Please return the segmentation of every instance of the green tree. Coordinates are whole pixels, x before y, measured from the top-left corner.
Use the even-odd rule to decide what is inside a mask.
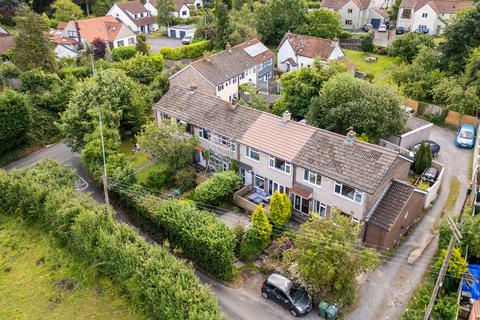
[[[480,48],[476,48],[471,51],[465,67],[464,77],[467,85],[476,86],[477,94],[480,95]]]
[[[168,71],[165,70],[154,78],[154,79],[150,86],[150,90],[152,93],[152,97],[153,101],[158,101],[168,90],[170,85]]]
[[[251,39],[258,37],[255,27],[254,28],[255,18],[254,13],[251,11],[248,4],[243,4],[240,10],[234,10],[230,11],[229,16],[232,32],[229,37],[229,40],[232,46],[236,45]]]
[[[360,49],[364,52],[373,52],[374,47],[373,40],[373,34],[369,33],[368,34],[362,35],[360,38]]]
[[[480,258],[480,215],[470,216],[472,215],[464,214],[465,220],[463,224],[461,232],[463,237],[462,240],[462,245],[464,246],[468,245],[468,250],[469,256],[472,256],[476,258]],[[472,208],[471,206],[467,207],[466,212],[471,212]]]
[[[449,276],[456,278],[461,278],[467,270],[468,263],[466,261],[463,257],[460,250],[458,248],[454,248],[452,254],[448,267],[447,271]],[[436,272],[439,272],[446,254],[446,249],[441,249],[439,256],[436,262],[434,267]]]
[[[320,61],[316,60],[311,68],[302,68],[283,74],[281,78],[282,90],[282,98],[275,103],[274,108],[274,113],[280,115],[286,110],[292,113],[293,117],[297,119],[303,119],[306,115],[312,98],[317,97],[323,84],[334,75],[347,70],[344,66],[337,64],[326,65]]]
[[[277,45],[287,31],[294,31],[304,24],[304,16],[307,11],[307,4],[302,0],[268,0],[265,4],[261,4],[257,1],[254,5],[255,9],[255,26],[259,35],[264,43]]]
[[[136,48],[137,52],[147,55],[149,54],[150,49],[149,45],[146,40],[146,35],[144,34],[138,34],[136,38]]]
[[[32,119],[31,109],[26,96],[13,90],[6,88],[0,95],[0,120],[0,153],[21,144],[26,140],[28,132],[30,128]]]
[[[280,229],[287,223],[291,215],[292,204],[290,200],[285,193],[280,193],[276,191],[272,196],[270,200],[270,206],[269,210],[270,214],[269,217],[270,221],[275,228]]]
[[[326,9],[320,9],[309,12],[305,15],[305,24],[299,27],[299,33],[321,38],[332,39],[336,37],[338,38],[343,33],[340,16],[337,12]]]
[[[405,62],[411,63],[416,56],[419,52],[422,47],[425,46],[430,48],[434,48],[435,44],[432,37],[419,33],[414,33],[412,32],[402,37],[398,37],[392,42],[388,48],[388,54],[392,56],[396,56],[401,58]]]
[[[59,21],[66,21],[77,20],[83,18],[83,12],[81,8],[71,0],[55,0],[51,7],[55,10],[52,16]]]
[[[294,274],[298,275],[301,281],[313,296],[315,301],[325,300],[343,305],[352,305],[355,299],[357,284],[356,278],[361,272],[374,265],[377,260],[378,255],[375,251],[366,248],[358,249],[358,243],[361,231],[361,225],[352,223],[349,217],[342,216],[335,209],[330,218],[313,218],[309,221],[301,225],[294,239],[294,248],[284,253],[284,263],[290,266],[289,270]]]
[[[137,54],[137,55],[123,62],[121,68],[125,71],[128,76],[140,83],[147,85],[151,84],[155,77],[159,75],[163,69],[164,63],[163,56],[160,54],[153,54],[149,55]]]
[[[359,133],[366,133],[371,141],[375,142],[382,137],[389,136],[403,130],[405,122],[404,112],[400,107],[401,99],[397,91],[393,87],[377,84],[373,84],[363,80],[355,78],[351,74],[344,73],[334,76],[323,85],[320,96],[312,98],[307,117],[308,122],[315,126],[340,133],[345,133],[348,128],[352,127]]]
[[[107,14],[107,13],[110,9],[117,1],[115,0],[95,0],[92,7],[92,14],[96,16],[103,16]]]
[[[416,152],[414,156],[414,160],[413,165],[414,171],[418,174],[422,174],[427,168],[431,167],[432,163],[432,152],[430,147],[428,144],[424,143],[425,144],[421,144],[419,148]]]
[[[480,20],[480,5],[477,4],[469,8],[460,11],[453,17],[449,21],[442,35],[446,40],[441,44],[442,58],[443,65],[451,71],[455,73],[460,73],[463,71],[469,55],[471,48],[475,48],[480,46],[480,27],[478,23]]]
[[[442,80],[432,89],[434,101],[437,103],[446,105],[451,110],[470,115],[476,115],[480,104],[480,98],[477,93],[477,88],[473,86],[466,86],[463,79],[455,77],[447,77]]]
[[[138,143],[154,157],[168,164],[173,172],[185,167],[192,161],[194,152],[194,146],[198,143],[197,139],[193,136],[185,134],[186,126],[182,124],[178,124],[169,120],[164,120],[159,123],[151,122],[146,124],[139,136],[137,136]]]
[[[50,29],[41,16],[31,11],[31,10],[23,6],[23,15],[15,18],[18,31],[18,33],[15,37],[15,43],[13,49],[13,61],[21,70],[30,70],[39,67],[45,71],[56,71],[57,65],[55,55],[53,48],[47,40],[45,34]]]
[[[269,243],[271,234],[272,232],[272,226],[269,222],[264,209],[262,205],[258,205],[256,209],[252,214],[251,219],[251,224],[252,222],[251,228],[255,229],[258,234],[258,235],[262,240],[265,246]]]
[[[107,45],[106,47],[105,41],[97,37],[98,38],[93,39],[92,43],[93,51],[93,55],[95,59],[102,59],[105,57],[106,51]]]
[[[224,49],[230,36],[231,28],[229,20],[228,12],[228,8],[226,4],[224,4],[222,0],[215,0],[214,4],[215,18],[215,34],[216,36],[214,41],[214,45],[216,49]]]
[[[168,27],[173,21],[175,17],[171,13],[176,11],[176,10],[174,2],[171,0],[157,0],[157,7],[156,7],[158,12],[157,17],[157,21],[159,25],[160,26],[164,26]]]

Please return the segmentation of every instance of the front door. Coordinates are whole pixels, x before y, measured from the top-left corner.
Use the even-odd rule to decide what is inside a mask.
[[[303,213],[308,214],[309,212],[309,200],[307,199],[305,199],[300,196],[295,194],[294,199],[294,209]]]

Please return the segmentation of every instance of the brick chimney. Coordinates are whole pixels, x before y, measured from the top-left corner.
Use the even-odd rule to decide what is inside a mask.
[[[231,47],[231,46],[230,42],[227,42],[226,45],[226,50],[228,50],[228,52],[232,52]]]
[[[291,120],[291,114],[287,109],[282,115],[282,121],[286,123],[287,122]]]
[[[353,128],[349,128],[347,133],[347,137],[345,141],[346,144],[353,144],[355,140],[356,136],[356,132],[352,130],[354,129]]]

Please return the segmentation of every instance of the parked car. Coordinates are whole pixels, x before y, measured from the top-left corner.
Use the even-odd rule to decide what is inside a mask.
[[[385,24],[381,24],[380,26],[379,24],[378,31],[379,32],[387,32],[387,26]]]
[[[423,174],[423,178],[424,178],[431,181],[435,181],[437,177],[438,173],[437,169],[436,169],[432,167],[428,167]]]
[[[182,44],[185,45],[190,44],[193,39],[194,35],[192,34],[187,34],[187,36],[186,34],[182,40]]]
[[[371,31],[369,30],[373,29],[373,25],[371,24],[364,24],[362,28],[363,31],[366,32]]]
[[[266,299],[272,299],[290,312],[294,317],[307,314],[312,308],[312,299],[305,289],[295,284],[287,278],[277,273],[273,273],[262,283],[261,290],[262,296]]]
[[[428,34],[429,33],[429,29],[427,28],[418,28],[413,32],[418,33]]]
[[[475,129],[473,125],[469,124],[462,124],[457,130],[456,136],[455,139],[455,145],[458,147],[468,148],[470,149],[474,147],[475,137]]]
[[[409,156],[413,158],[420,147],[421,145],[425,143],[429,145],[431,149],[432,153],[432,156],[435,157],[437,156],[440,150],[440,145],[439,145],[435,142],[431,140],[425,140],[421,142],[413,145],[408,148],[409,152]]]
[[[403,26],[399,26],[398,28],[397,26],[395,33],[398,34],[403,34],[405,32],[405,28]]]

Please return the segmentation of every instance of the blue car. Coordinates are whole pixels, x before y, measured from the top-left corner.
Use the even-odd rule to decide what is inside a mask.
[[[464,124],[459,127],[457,131],[455,140],[455,144],[457,147],[468,148],[470,149],[474,147],[475,137],[475,129],[473,125],[469,124]]]
[[[419,28],[421,27],[418,28],[413,32],[418,33],[427,34],[429,33],[429,29],[424,27]]]

